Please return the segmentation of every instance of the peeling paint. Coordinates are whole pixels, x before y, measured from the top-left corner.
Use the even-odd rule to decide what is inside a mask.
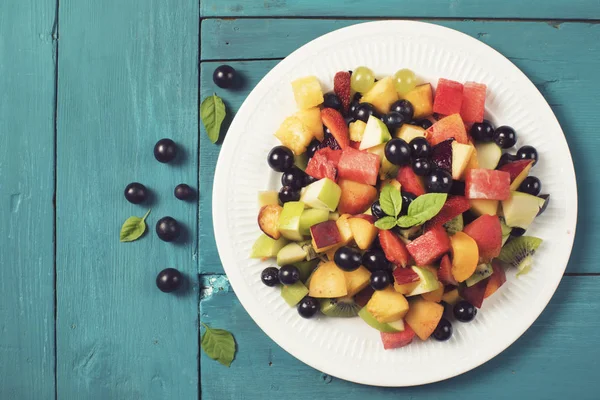
[[[204,276],[200,276],[200,282],[201,286],[200,297],[201,300],[210,298],[216,293],[227,293],[231,291],[230,283],[226,275],[208,275]]]

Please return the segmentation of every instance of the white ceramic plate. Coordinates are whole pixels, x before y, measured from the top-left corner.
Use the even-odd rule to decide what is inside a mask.
[[[462,33],[436,25],[410,21],[382,21],[356,25],[327,34],[298,49],[269,72],[248,97],[234,119],[223,145],[216,169],[213,197],[213,215],[216,240],[223,266],[241,303],[264,332],[289,353],[309,365],[332,376],[359,383],[382,386],[410,386],[443,380],[471,370],[494,357],[521,336],[540,314],[554,293],[568,262],[575,233],[577,210],[576,180],[570,154],[563,132],[546,101],[524,74],[502,55],[486,45]],[[545,213],[536,220],[527,233],[544,239],[535,257],[535,265],[528,275],[517,278],[512,270],[507,273],[508,282],[493,296],[486,300],[474,321],[468,324],[454,323],[454,336],[446,342],[416,340],[405,348],[389,351],[383,350],[379,333],[357,318],[349,319],[319,318],[305,321],[279,297],[279,290],[263,286],[259,274],[269,263],[247,258],[253,243],[260,233],[256,224],[258,190],[279,189],[280,175],[271,171],[266,162],[268,151],[279,142],[272,136],[283,119],[296,111],[290,82],[299,77],[313,74],[319,78],[325,91],[332,89],[333,76],[337,71],[353,69],[361,65],[369,66],[379,77],[392,74],[400,68],[409,68],[416,72],[421,81],[435,83],[440,78],[487,83],[488,91],[486,106],[487,117],[495,123],[513,126],[518,134],[517,148],[526,143],[537,148],[541,159],[531,172],[542,180],[544,193],[551,193],[551,200]]]

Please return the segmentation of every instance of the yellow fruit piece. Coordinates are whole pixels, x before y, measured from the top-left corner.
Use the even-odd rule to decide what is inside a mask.
[[[378,233],[378,229],[370,222],[362,218],[357,217],[353,217],[348,220],[353,236],[359,248],[363,250],[367,250],[370,247]]]
[[[415,290],[418,285],[419,287],[420,281],[416,282],[408,283],[404,284],[400,284],[394,283],[394,290],[399,293],[406,295],[410,293],[414,290]]]
[[[336,222],[339,231],[342,238],[342,244],[345,245],[349,243],[354,237],[349,223],[350,214],[342,214]]]
[[[317,298],[334,298],[347,296],[346,281],[344,273],[332,260],[321,264],[311,275],[309,287],[309,296]]]
[[[408,143],[413,139],[417,137],[425,137],[425,129],[419,126],[407,124],[403,124],[402,127],[397,130],[394,136],[402,139]]]
[[[452,147],[452,178],[458,181],[463,174],[469,163],[475,147],[469,144],[463,144],[453,141],[451,145]]]
[[[409,304],[405,297],[390,287],[383,290],[375,291],[366,306],[368,311],[381,323],[392,322],[404,318],[409,309]]]
[[[420,85],[402,97],[409,101],[413,105],[414,111],[414,118],[422,118],[433,114],[433,94],[431,85],[429,83]]]
[[[364,132],[366,127],[366,123],[360,120],[358,120],[349,124],[349,134],[350,140],[358,142],[361,142],[363,138]]]
[[[385,186],[390,185],[391,185],[399,191],[401,190],[401,186],[400,182],[396,179],[388,179],[381,182],[380,189],[383,189]]]
[[[318,107],[314,107],[305,110],[301,110],[296,113],[295,116],[300,119],[305,126],[313,135],[315,137],[321,142],[324,138],[324,133],[320,110]]]
[[[369,285],[371,273],[364,266],[360,266],[358,269],[350,272],[346,271],[343,271],[346,281],[347,296],[353,296],[362,290]]]
[[[452,252],[452,267],[451,271],[453,276],[457,282],[463,282],[473,274],[477,268],[479,257],[479,253],[477,243],[469,236],[463,232],[458,232],[450,237]]]
[[[458,289],[454,289],[450,291],[445,293],[444,293],[441,300],[448,304],[453,306],[454,305],[459,301],[462,299],[459,294]]]
[[[497,215],[497,213],[499,202],[498,200],[478,199],[469,199],[470,204],[471,206],[471,210],[476,214],[480,216],[483,215]]]
[[[291,83],[297,105],[299,109],[307,109],[318,106],[324,101],[323,94],[320,83],[315,76],[309,76],[297,79]]]
[[[361,103],[366,102],[372,104],[379,113],[384,114],[388,113],[392,104],[399,99],[395,87],[393,77],[385,77],[374,84],[372,88],[368,92],[364,94],[360,101]]]
[[[522,182],[523,182],[528,175],[533,165],[533,161],[531,161],[511,183],[510,188],[511,191],[517,191]]]
[[[477,152],[474,146],[473,145],[473,150],[470,158],[469,161],[463,171],[463,173],[460,180],[464,180],[464,176],[466,172],[467,171],[471,169],[475,169],[479,168],[479,164],[477,156]]]
[[[443,315],[444,307],[438,303],[421,299],[417,299],[411,301],[409,310],[405,317],[405,321],[414,331],[421,340],[427,340],[429,337],[435,330]]]
[[[299,118],[295,116],[292,116],[285,119],[275,134],[275,135],[281,142],[285,146],[289,148],[297,155],[304,153],[308,145],[311,141],[313,137],[313,133],[305,126]]]
[[[444,292],[444,286],[440,284],[438,288],[438,289],[435,290],[430,292],[422,293],[421,295],[424,300],[430,301],[438,303],[442,301],[443,296]]]

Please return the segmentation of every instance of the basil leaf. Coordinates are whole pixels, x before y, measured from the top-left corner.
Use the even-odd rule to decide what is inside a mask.
[[[420,222],[417,224],[422,224],[437,215],[443,206],[447,198],[447,194],[443,193],[429,193],[420,196],[410,203],[408,210],[408,216],[412,217]]]
[[[218,142],[221,125],[226,115],[226,109],[222,99],[215,94],[211,96],[209,96],[202,101],[200,108],[200,117],[207,132],[208,137],[212,143]]]
[[[377,220],[374,225],[378,228],[384,230],[389,230],[395,227],[396,225],[396,221],[395,217],[389,216],[387,216]]]
[[[143,235],[146,230],[146,225],[145,221],[151,210],[150,209],[142,218],[134,216],[128,218],[124,223],[121,228],[120,235],[120,242],[128,242],[135,241]]]
[[[236,348],[234,337],[230,332],[222,329],[215,329],[211,328],[202,322],[201,325],[205,328],[205,332],[202,336],[201,341],[201,347],[208,357],[209,357],[228,367],[229,367],[234,359]]]
[[[390,185],[386,185],[382,190],[380,196],[380,205],[383,211],[388,215],[395,217],[400,213],[402,206],[402,198],[399,190],[397,190],[394,186]]]
[[[422,222],[415,218],[408,215],[404,215],[399,217],[396,223],[400,228],[409,228],[413,226],[421,224]]]

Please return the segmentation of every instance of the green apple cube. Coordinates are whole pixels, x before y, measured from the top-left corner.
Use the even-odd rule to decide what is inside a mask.
[[[439,282],[436,278],[434,274],[430,271],[424,268],[413,266],[412,269],[420,277],[419,285],[409,293],[408,292],[407,296],[413,296],[418,295],[423,293],[427,293],[439,289]]]
[[[386,125],[379,119],[371,115],[368,120],[365,129],[364,133],[363,138],[360,144],[359,150],[364,150],[387,142],[392,139],[389,131]]]
[[[335,211],[339,202],[341,194],[341,188],[333,181],[328,178],[324,178],[307,186],[302,195],[300,201],[304,203],[309,207],[319,209],[325,209],[331,211]]]
[[[293,242],[284,246],[277,254],[277,264],[280,266],[291,264],[305,260],[308,255],[308,251],[297,243]]]
[[[486,143],[477,143],[475,146],[478,164],[479,168],[492,169],[496,168],[502,155],[502,150],[496,143],[492,142]]]
[[[306,168],[308,163],[308,156],[306,152],[299,155],[295,155],[294,158],[294,165],[303,171],[305,171]]]
[[[394,327],[387,323],[380,323],[367,309],[367,307],[363,307],[358,314],[368,325],[377,330],[381,332],[393,333],[401,330]],[[401,328],[404,328],[403,324]]]
[[[451,168],[452,178],[455,180],[459,180],[467,166],[471,157],[473,150],[473,146],[459,143],[457,141],[453,141],[451,145],[452,147],[452,155]]]
[[[258,203],[260,208],[267,205],[278,205],[279,203],[279,195],[278,191],[260,191],[258,194]]]
[[[340,216],[339,212],[330,212],[329,215],[328,219],[331,220],[336,221],[338,220]]]
[[[405,329],[404,320],[402,319],[399,320],[387,323],[390,326],[398,331],[404,331]]]
[[[505,221],[509,227],[517,227],[527,229],[537,215],[544,202],[542,198],[525,193],[514,191],[509,199],[502,201],[502,208]]]
[[[278,228],[283,237],[293,241],[299,241],[303,240],[303,236],[300,232],[300,217],[304,211],[305,205],[302,201],[297,202],[289,202],[285,203],[279,217]]]
[[[302,214],[300,218],[300,233],[306,236],[310,236],[310,227],[319,223],[329,220],[329,211],[325,209],[305,209]]]
[[[277,240],[275,240],[264,234],[261,234],[254,244],[252,248],[250,258],[263,258],[276,257],[279,251],[287,244],[288,244],[288,240],[282,237]]]

